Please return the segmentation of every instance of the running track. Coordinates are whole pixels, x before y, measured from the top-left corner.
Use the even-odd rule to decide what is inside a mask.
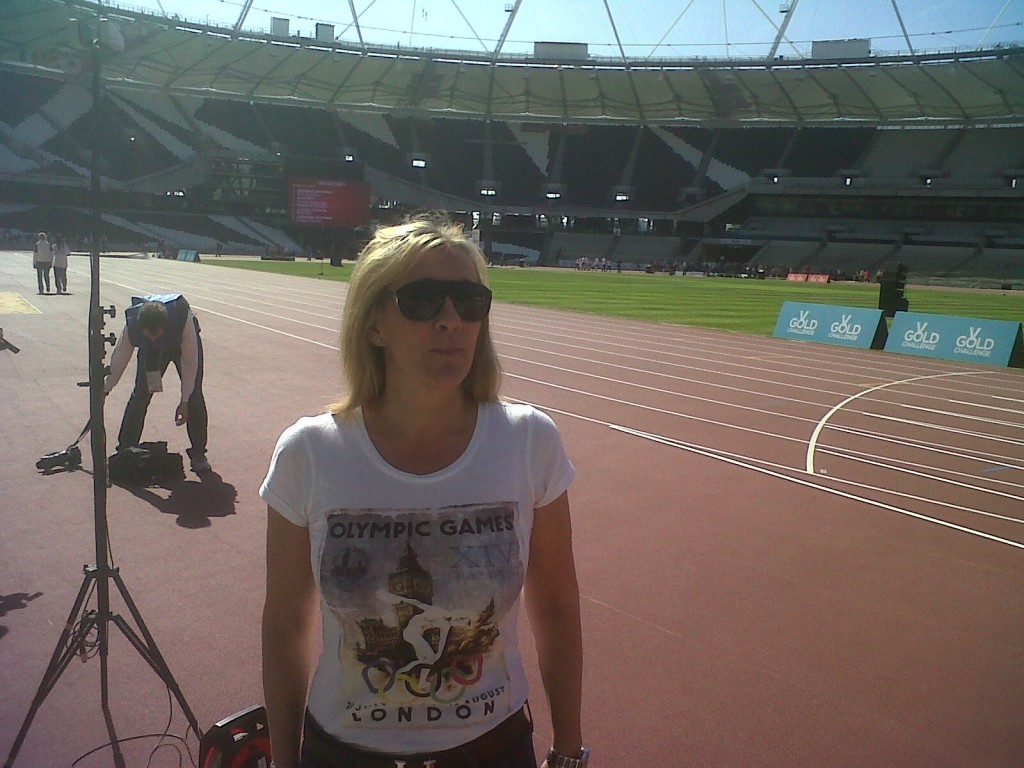
[[[1022,372],[683,327],[656,325],[500,304],[492,313],[492,329],[505,369],[505,397],[538,404],[557,420],[579,474],[572,497],[587,656],[585,726],[596,766],[1017,766],[1024,763],[1024,381]],[[256,492],[278,433],[300,415],[318,412],[338,394],[337,329],[346,285],[164,261],[103,259],[102,301],[119,307],[114,332],[133,293],[185,292],[201,320],[206,351],[212,462],[220,480],[138,492],[110,488],[111,549],[134,599],[202,726],[260,700],[258,662],[264,510]],[[88,414],[87,393],[73,384],[86,378],[87,259],[74,258],[68,275],[74,297],[37,296],[28,253],[0,255],[0,292],[20,293],[40,313],[0,315],[0,326],[23,353],[0,352],[1,439],[10,452],[0,468],[0,655],[0,752],[8,752],[81,582],[81,564],[93,562],[91,479],[84,471],[40,477],[33,461],[73,440]],[[97,662],[71,666],[42,707],[16,765],[63,766],[109,738],[99,707]],[[111,656],[111,701],[119,738],[164,731],[169,711],[166,690],[118,635]],[[183,452],[185,436],[171,425],[172,400],[157,395],[150,410],[146,439],[166,439]],[[106,403],[108,443],[114,440],[129,386],[125,381]],[[550,740],[541,688],[532,668],[538,753]],[[158,740],[144,738],[121,746],[128,765],[143,765]],[[150,765],[178,766],[180,743],[158,748]],[[82,766],[113,765],[110,749],[78,762]],[[185,734],[178,713],[169,730]]]

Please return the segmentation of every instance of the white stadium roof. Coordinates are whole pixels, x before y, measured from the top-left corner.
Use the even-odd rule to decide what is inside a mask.
[[[103,28],[102,72],[106,83],[116,87],[151,89],[171,93],[363,111],[387,111],[407,116],[452,117],[546,123],[609,123],[667,125],[979,125],[1024,122],[1024,46],[1008,44],[977,50],[877,55],[836,45],[843,58],[799,56],[737,59],[685,59],[576,56],[569,46],[538,51],[542,56],[493,52],[476,53],[375,45],[250,32],[74,0],[4,0],[0,5],[0,67],[64,78],[83,77],[88,67],[88,42]]]

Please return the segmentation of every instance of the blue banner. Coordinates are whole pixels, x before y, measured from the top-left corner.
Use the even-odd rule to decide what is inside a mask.
[[[1001,366],[1021,365],[1022,323],[1017,322],[906,312],[897,312],[885,347],[886,351],[959,361]]]
[[[864,348],[882,349],[886,341],[887,327],[882,310],[857,308],[820,304],[784,302],[773,334],[778,337]]]

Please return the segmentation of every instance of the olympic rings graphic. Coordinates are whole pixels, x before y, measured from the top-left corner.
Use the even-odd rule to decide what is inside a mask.
[[[382,659],[378,659],[364,666],[362,673],[363,678],[369,690],[375,694],[384,694],[392,688],[396,679],[396,668],[393,662]],[[379,685],[375,684],[370,677],[373,672],[384,675],[384,681]]]
[[[452,679],[464,686],[472,685],[478,682],[482,676],[483,668],[483,659],[482,654],[478,653],[471,656],[458,657],[447,671],[450,673]],[[467,667],[470,670],[467,676],[463,674],[463,669]]]
[[[395,699],[388,695],[397,682],[401,682],[407,694],[415,698],[431,698],[435,703],[450,704],[460,699],[468,687],[481,680],[483,669],[483,655],[479,653],[469,656],[460,656],[453,659],[450,666],[436,667],[422,662],[399,670],[391,660],[378,659],[366,664],[361,672],[369,692],[382,697],[387,703],[397,703],[405,698],[400,695]]]

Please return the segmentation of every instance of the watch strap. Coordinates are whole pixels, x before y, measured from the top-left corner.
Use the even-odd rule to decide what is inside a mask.
[[[548,768],[587,768],[589,757],[589,748],[583,747],[578,756],[574,757],[567,756],[556,752],[553,748],[549,750],[546,760]]]

